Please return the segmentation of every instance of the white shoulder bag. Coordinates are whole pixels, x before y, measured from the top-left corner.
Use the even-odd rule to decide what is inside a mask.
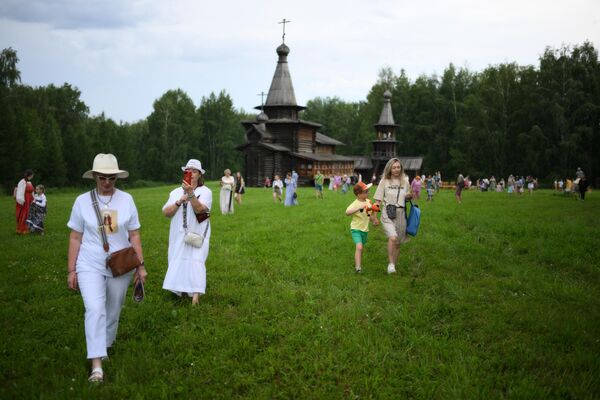
[[[189,202],[186,201],[183,207],[183,225],[185,232],[184,239],[184,243],[193,247],[200,248],[202,247],[203,243],[209,227],[210,219],[207,219],[206,227],[203,234],[200,234],[188,231],[187,220],[187,206]]]

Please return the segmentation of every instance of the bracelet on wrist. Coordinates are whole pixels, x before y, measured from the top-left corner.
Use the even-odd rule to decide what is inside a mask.
[[[187,196],[188,200],[190,200],[194,198],[194,194],[192,193],[193,194],[188,194]]]

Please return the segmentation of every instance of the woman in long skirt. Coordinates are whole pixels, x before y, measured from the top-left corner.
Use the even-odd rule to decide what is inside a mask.
[[[44,234],[44,221],[46,216],[47,210],[47,200],[45,194],[45,190],[44,186],[40,184],[36,186],[36,194],[34,194],[34,200],[31,204],[28,217],[26,222],[31,233],[39,233]]]
[[[233,214],[234,210],[233,199],[233,195],[235,184],[235,180],[231,173],[231,169],[227,169],[224,171],[224,175],[221,179],[220,184],[221,188],[220,193],[220,210],[223,215],[228,214]]]
[[[29,212],[30,207],[34,199],[33,196],[34,188],[31,180],[34,175],[32,170],[29,169],[24,172],[23,177],[19,182],[15,191],[16,207],[16,220],[17,224],[16,229],[17,234],[27,234],[30,232],[26,222]]]
[[[289,206],[298,205],[296,190],[297,186],[298,175],[294,170],[292,174],[288,173],[285,178],[286,190],[284,206]]]
[[[199,160],[191,158],[182,170],[188,170],[192,172],[192,179],[191,184],[183,180],[181,186],[171,191],[168,201],[163,207],[163,214],[171,219],[169,235],[168,260],[168,268],[162,288],[168,290],[179,296],[186,295],[192,297],[192,305],[199,304],[200,295],[204,295],[206,286],[206,267],[205,263],[209,253],[211,231],[210,226],[210,218],[199,219],[198,214],[206,217],[206,213],[210,213],[212,202],[212,192],[205,186],[203,177],[205,172]],[[204,239],[201,244],[186,242],[187,232],[198,235],[202,235]]]

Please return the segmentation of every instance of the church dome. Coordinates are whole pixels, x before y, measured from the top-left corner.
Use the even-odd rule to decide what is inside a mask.
[[[257,121],[261,123],[268,121],[269,118],[268,117],[264,112],[261,112],[257,117]]]
[[[288,46],[283,43],[276,49],[278,55],[281,56],[286,56],[289,54],[290,50]]]

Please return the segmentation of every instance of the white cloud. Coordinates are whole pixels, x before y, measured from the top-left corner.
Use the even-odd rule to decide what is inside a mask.
[[[577,44],[589,39],[597,48],[600,44],[600,4],[594,0],[583,0],[547,2],[541,0],[517,1],[432,0],[419,3],[403,0],[307,0],[295,3],[271,0],[218,2],[179,0],[169,2],[112,0],[105,1],[47,0],[4,0],[0,5],[0,47],[14,47],[18,52],[23,82],[32,85],[69,82],[79,87],[93,114],[103,111],[113,119],[130,121],[146,117],[151,110],[152,102],[169,89],[182,88],[198,104],[202,96],[225,89],[233,98],[235,106],[250,110],[261,101],[256,93],[268,90],[277,60],[275,49],[281,42],[281,25],[276,23],[284,17],[292,21],[286,28],[286,42],[291,49],[289,64],[298,102],[304,104],[313,97],[337,97],[354,101],[365,98],[381,67],[389,66],[397,72],[404,68],[410,78],[442,72],[451,63],[478,71],[491,64],[514,61],[520,64],[535,64],[546,46],[559,47],[562,43]]]

